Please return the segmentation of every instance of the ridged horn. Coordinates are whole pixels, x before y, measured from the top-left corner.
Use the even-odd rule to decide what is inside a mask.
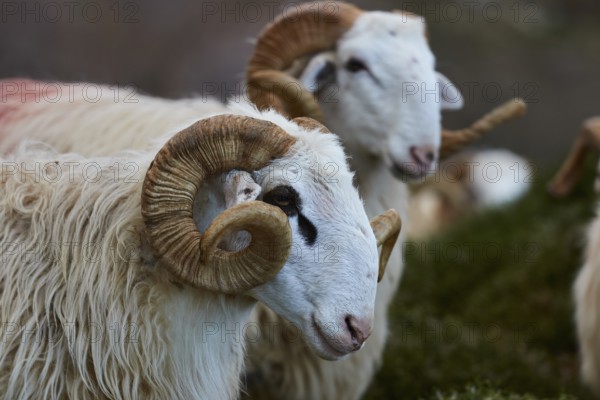
[[[549,185],[547,190],[555,197],[563,197],[569,194],[581,176],[582,171],[586,157],[591,151],[600,152],[600,117],[593,117],[584,121],[581,132],[575,141],[565,161]]]
[[[248,98],[261,109],[272,107],[292,118],[302,116],[310,117],[323,122],[323,116],[318,103],[313,95],[300,81],[284,72],[298,58],[331,48],[337,41],[354,23],[356,19],[363,11],[352,5],[341,2],[330,1],[326,2],[314,2],[302,4],[278,17],[264,29],[259,38],[247,69]]]
[[[248,117],[231,115],[221,115],[199,121],[175,135],[157,153],[146,174],[142,190],[141,209],[149,242],[159,262],[180,280],[194,287],[226,293],[241,293],[272,279],[286,262],[291,248],[291,232],[286,215],[279,208],[255,201],[239,204],[222,212],[210,225],[203,234],[199,232],[193,218],[194,197],[207,177],[235,169],[251,171],[263,168],[273,159],[284,156],[297,140],[273,123]],[[227,235],[241,229],[251,234],[251,243],[245,248],[236,252],[229,252],[219,248],[218,243]]]
[[[371,219],[370,223],[376,238],[378,246],[382,246],[379,263],[378,282],[383,278],[389,258],[401,230],[401,219],[397,211],[393,209],[391,209]]]
[[[440,154],[441,159],[447,158],[460,150],[472,142],[482,137],[483,135],[504,123],[515,118],[525,115],[527,107],[525,102],[521,99],[513,99],[497,107],[493,110],[485,115],[467,128],[459,130],[442,130],[442,142]]]
[[[322,133],[326,134],[327,133],[331,133],[325,125],[311,118],[307,117],[297,117],[292,119],[292,122],[294,122],[298,125],[308,130],[318,130]]]

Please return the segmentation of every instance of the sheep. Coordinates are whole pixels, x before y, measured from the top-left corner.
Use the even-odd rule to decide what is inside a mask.
[[[408,193],[405,181],[419,179],[435,168],[438,156],[448,156],[500,123],[524,113],[525,103],[517,100],[501,107],[466,129],[458,131],[441,130],[441,109],[461,109],[463,101],[459,91],[446,77],[435,71],[434,57],[429,48],[425,25],[421,17],[405,12],[365,12],[349,4],[338,2],[316,2],[300,6],[273,21],[260,35],[249,63],[246,75],[250,99],[261,108],[275,107],[290,117],[307,116],[319,120],[340,135],[351,157],[351,163],[357,174],[360,191],[368,214],[375,215],[392,205],[400,212],[402,219],[410,221],[407,214]],[[247,381],[250,393],[262,398],[314,399],[357,399],[362,396],[379,366],[387,335],[387,309],[397,289],[402,272],[401,248],[395,248],[390,257],[388,272],[378,287],[374,328],[371,337],[362,350],[336,363],[323,362],[304,350],[302,343],[291,343],[279,338],[251,343],[248,353]],[[254,318],[266,325],[276,323],[278,317],[261,305],[254,310]]]
[[[415,239],[422,239],[442,231],[463,218],[476,212],[498,208],[511,203],[522,197],[528,190],[533,178],[534,171],[529,162],[519,155],[504,149],[489,149],[481,151],[466,151],[441,164],[440,171],[412,189],[409,208],[410,221],[406,228],[406,236]]]
[[[45,146],[22,142],[1,160],[0,200],[2,260],[0,272],[0,319],[3,323],[3,339],[0,345],[0,389],[6,399],[46,398],[109,399],[228,399],[237,398],[245,344],[241,334],[226,334],[236,327],[243,327],[258,299],[297,326],[312,350],[326,359],[336,359],[360,348],[371,331],[378,273],[383,273],[385,263],[378,265],[377,242],[389,250],[398,234],[399,220],[392,210],[369,223],[337,137],[307,118],[290,121],[273,111],[261,112],[245,106],[232,113],[203,119],[175,134],[166,134],[155,148],[104,157],[86,157],[73,153],[61,154]],[[335,180],[328,181],[318,174],[300,173],[315,163],[332,162],[340,166]],[[245,248],[228,251],[219,244],[235,231],[249,232],[251,239]],[[337,260],[317,262],[308,254],[319,246],[335,243]],[[139,167],[125,179],[115,177],[115,165],[129,162]],[[292,168],[300,179],[291,179],[282,173]]]
[[[575,303],[575,319],[580,350],[581,374],[584,382],[590,386],[596,394],[600,396],[600,321],[599,317],[600,295],[600,209],[598,215],[589,226],[587,233],[587,241],[583,265],[574,282],[573,292]],[[576,140],[567,158],[549,186],[550,193],[556,197],[563,197],[569,194],[574,187],[580,177],[586,158],[591,151],[600,152],[600,117],[593,117],[584,121],[581,133]],[[595,183],[596,192],[600,191],[600,179],[597,175]]]
[[[144,132],[145,138],[140,135],[138,139],[122,138],[130,143],[126,145],[136,148],[143,148],[151,142],[150,138],[158,131],[157,126],[164,126],[144,117],[149,116],[162,115],[161,123],[168,124],[169,128],[179,125],[187,118],[193,118],[195,112],[190,108],[190,115],[175,115],[172,111],[178,108],[160,107],[157,101],[155,107],[144,107],[147,97],[140,95],[137,107],[128,108],[127,117],[131,118],[124,127],[134,124],[135,128],[131,132]],[[275,361],[267,362],[271,360],[272,354],[277,354],[272,351],[272,346],[276,346],[280,349],[290,349],[297,362],[302,358],[306,358],[306,364],[314,367],[299,369],[303,374],[308,373],[313,390],[319,390],[321,394],[324,388],[318,384],[328,378],[327,372],[335,372],[335,368],[328,368],[329,365],[335,366],[334,364],[322,363],[313,354],[304,351],[305,344],[283,343],[284,335],[280,335],[273,344],[273,335],[270,330],[263,328],[262,345],[267,344],[264,364],[273,370],[281,365]],[[53,131],[58,135],[52,137],[48,137],[48,141],[54,145],[64,143],[68,146],[66,150],[79,151],[85,154],[97,152],[108,154],[115,151],[109,146],[125,146],[118,141],[112,142],[108,140],[99,140],[95,142],[87,141],[68,140],[58,134],[69,125],[62,119],[57,118],[60,114],[53,117],[58,120],[53,123],[44,123],[37,125],[36,117],[20,120],[30,126],[45,126],[50,128],[45,133]],[[118,107],[113,107],[112,103],[107,102],[106,107],[111,110],[104,113],[100,112],[101,118],[97,118],[92,111],[102,110],[102,104],[93,104],[82,102],[79,104],[81,114],[73,120],[85,122],[87,117],[91,125],[83,125],[79,126],[82,132],[88,133],[95,132],[95,136],[101,139],[103,130],[96,132],[92,129],[102,127],[102,121],[108,127],[108,122],[112,120],[111,113],[120,114]],[[256,311],[253,321],[261,320],[265,325],[283,327],[286,325],[280,320],[276,318],[265,308]],[[255,380],[255,385],[266,376],[273,377],[273,372],[267,371],[267,373],[261,371],[260,375],[247,375]],[[363,358],[372,359],[379,357],[377,353],[372,352]],[[331,397],[340,392],[339,385],[331,390]],[[306,392],[298,391],[298,385],[295,392],[297,396],[302,397]],[[19,134],[18,124],[12,127],[14,133]],[[364,361],[362,357],[351,357],[352,360]],[[293,373],[295,369],[286,369],[285,373]],[[360,386],[365,387],[368,383],[368,378]],[[340,374],[334,376],[339,383]],[[172,104],[168,99],[165,103]],[[263,334],[268,331],[271,335]],[[37,116],[44,116],[43,112]],[[252,346],[259,345],[252,342]],[[273,385],[267,387],[272,390]],[[114,138],[120,138],[116,134]],[[368,342],[364,347],[368,348]],[[54,138],[59,139],[58,143]],[[301,374],[301,379],[305,379]]]

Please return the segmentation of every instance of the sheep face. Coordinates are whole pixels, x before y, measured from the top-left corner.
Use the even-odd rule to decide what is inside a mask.
[[[264,303],[299,329],[306,341],[320,357],[334,360],[359,349],[370,334],[373,320],[378,268],[378,257],[376,241],[357,191],[352,184],[353,177],[345,161],[345,156],[336,136],[314,132],[300,132],[297,136],[299,140],[285,159],[277,160],[267,168],[254,174],[261,187],[260,200],[278,206],[288,215],[293,237],[292,253],[287,263],[273,280],[252,290],[249,294]]]
[[[326,125],[334,131],[342,133],[344,141],[354,148],[361,147],[383,160],[395,177],[406,179],[421,177],[436,166],[441,138],[441,109],[456,109],[462,107],[462,99],[458,90],[442,75],[435,71],[435,59],[428,45],[424,24],[420,17],[384,12],[369,12],[361,15],[352,27],[338,40],[336,51],[317,54],[309,61],[300,76],[300,81],[316,94],[323,111]]]

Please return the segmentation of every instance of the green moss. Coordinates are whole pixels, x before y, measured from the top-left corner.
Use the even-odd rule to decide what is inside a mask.
[[[558,200],[551,198],[544,189],[551,175],[545,174],[535,182],[528,196],[507,208],[475,216],[457,226],[453,230],[426,243],[409,243],[405,245],[406,265],[403,280],[390,312],[391,333],[382,368],[368,394],[366,399],[482,399],[526,399],[549,398],[592,398],[578,380],[577,348],[572,317],[571,285],[581,263],[585,227],[594,215],[595,197],[591,189],[594,166],[590,164],[585,179],[568,199]],[[505,395],[495,390],[466,385],[482,381],[488,382],[495,387],[511,393],[531,393],[527,395]]]
[[[462,391],[454,391],[450,393],[437,393],[427,400],[481,400],[483,399],[488,400],[543,400],[542,398],[527,394],[520,394],[508,393],[495,389],[491,388],[487,385],[469,385]],[[558,400],[573,400],[575,397],[564,394],[554,398]]]

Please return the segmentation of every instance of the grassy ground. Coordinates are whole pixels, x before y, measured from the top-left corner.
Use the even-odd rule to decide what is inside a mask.
[[[585,227],[594,215],[595,197],[591,190],[593,167],[590,163],[585,179],[567,200],[555,200],[546,194],[545,185],[549,178],[547,174],[537,179],[527,197],[506,209],[475,216],[445,234],[426,243],[410,243],[405,246],[406,262],[405,274],[390,314],[392,332],[382,368],[366,397],[370,399],[491,399],[590,399],[592,395],[578,382],[577,349],[572,318],[571,286],[580,265]]]

